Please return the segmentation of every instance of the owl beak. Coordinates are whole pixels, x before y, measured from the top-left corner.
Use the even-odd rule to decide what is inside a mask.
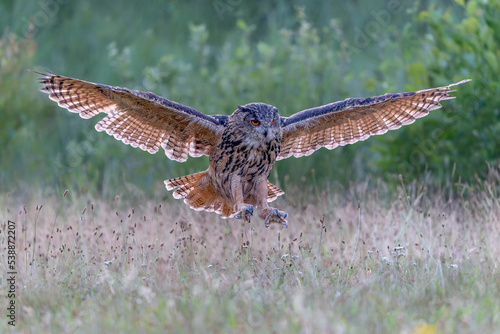
[[[264,128],[264,135],[266,138],[268,134],[268,130],[269,130],[267,126]]]

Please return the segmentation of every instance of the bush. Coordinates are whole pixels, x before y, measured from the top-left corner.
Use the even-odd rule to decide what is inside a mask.
[[[433,113],[422,122],[417,122],[406,129],[384,137],[375,148],[380,154],[375,164],[381,172],[390,171],[412,175],[422,175],[426,171],[432,171],[435,180],[449,180],[454,172],[455,177],[465,181],[472,180],[476,174],[483,175],[488,169],[488,164],[497,165],[500,154],[500,121],[500,89],[498,83],[499,72],[498,61],[500,54],[500,5],[495,1],[485,1],[471,0],[465,5],[463,1],[457,1],[459,7],[456,14],[451,8],[432,6],[428,10],[420,12],[417,18],[418,22],[425,23],[426,33],[413,36],[416,40],[422,35],[419,45],[412,54],[404,53],[405,68],[410,82],[417,81],[419,77],[424,77],[423,86],[435,86],[458,81],[470,77],[472,82],[459,86],[456,100],[444,103],[445,110]],[[408,89],[417,89],[412,86]]]

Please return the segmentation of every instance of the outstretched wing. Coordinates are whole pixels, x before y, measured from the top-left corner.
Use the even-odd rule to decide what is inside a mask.
[[[280,153],[277,159],[284,159],[293,156],[297,157],[306,156],[323,147],[330,149],[363,140],[373,135],[383,134],[389,130],[397,129],[404,125],[413,123],[416,119],[427,115],[430,111],[441,107],[440,101],[455,98],[447,93],[453,92],[452,87],[471,80],[464,80],[457,83],[442,87],[410,92],[385,95],[362,99],[352,98],[299,112],[289,117],[282,117],[283,134]]]
[[[168,158],[182,162],[187,160],[188,154],[194,157],[210,154],[212,148],[217,145],[217,141],[228,116],[216,115],[212,116],[206,115],[194,109],[166,99],[149,92],[138,91],[98,84],[61,76],[44,74],[40,73],[44,76],[39,80],[43,86],[42,91],[49,94],[50,99],[56,101],[61,107],[66,108],[71,112],[77,113],[83,118],[91,118],[100,113],[107,113],[105,117],[97,123],[95,127],[97,131],[104,131],[125,143],[152,153],[156,153],[161,145]]]

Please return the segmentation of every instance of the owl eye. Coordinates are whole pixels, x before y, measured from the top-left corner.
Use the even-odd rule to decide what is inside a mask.
[[[274,124],[274,120],[269,124],[273,125]]]
[[[256,126],[260,124],[260,121],[256,120],[251,120],[252,125]]]

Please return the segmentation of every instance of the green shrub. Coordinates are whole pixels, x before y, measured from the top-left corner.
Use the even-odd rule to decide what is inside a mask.
[[[423,86],[417,87],[411,85],[408,90],[454,82],[470,77],[473,81],[457,88],[457,99],[449,102],[443,102],[444,110],[434,112],[423,121],[417,122],[406,129],[384,137],[375,148],[380,154],[375,163],[380,172],[389,171],[411,175],[421,175],[426,171],[433,172],[435,180],[449,180],[453,171],[456,179],[460,178],[464,181],[472,180],[476,174],[482,175],[488,170],[488,164],[496,165],[500,156],[500,96],[498,59],[500,55],[500,4],[496,1],[485,1],[471,0],[465,5],[463,1],[457,1],[459,8],[447,8],[431,5],[429,10],[420,12],[417,18],[418,22],[424,23],[426,28],[418,47],[414,49],[415,53],[403,55],[409,82],[420,82]]]

